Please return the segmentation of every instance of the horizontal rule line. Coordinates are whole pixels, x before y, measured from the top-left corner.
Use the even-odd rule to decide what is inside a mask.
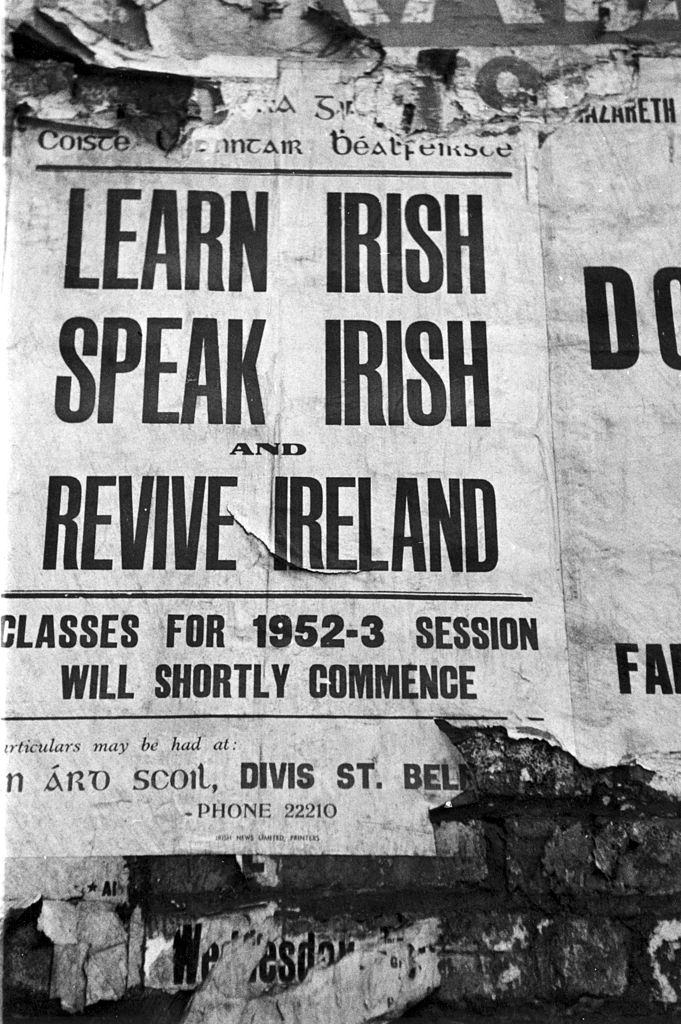
[[[197,714],[182,714],[148,715],[68,716],[8,716],[0,719],[0,721],[13,722],[89,721],[140,720],[189,719],[193,720],[208,719],[291,719],[321,720],[356,719],[375,721],[385,720],[460,721],[508,721],[508,717],[496,716],[393,715],[343,714],[328,715],[314,714],[219,714],[215,713]]]
[[[45,599],[146,599],[250,599],[293,599],[330,600],[336,599],[418,601],[533,602],[533,597],[512,593],[442,593],[327,591],[278,591],[256,590],[231,591],[211,590],[192,591],[174,590],[152,590],[146,591],[104,590],[63,591],[55,590],[11,590],[0,595],[4,599],[40,600]]]
[[[513,173],[509,171],[454,171],[418,170],[320,169],[266,168],[188,167],[140,165],[119,165],[113,166],[66,164],[37,164],[35,170],[40,172],[51,171],[104,172],[111,173],[220,174],[281,176],[380,177],[476,178],[513,178]]]

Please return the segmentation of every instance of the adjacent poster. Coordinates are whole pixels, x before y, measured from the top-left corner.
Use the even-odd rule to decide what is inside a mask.
[[[662,120],[664,111],[674,111],[679,102],[678,78],[659,61],[645,62],[638,97],[626,103],[597,104],[585,112],[582,124],[563,127],[543,146],[541,170],[553,415],[571,683],[578,757],[588,764],[636,761],[658,771],[666,787],[679,787],[673,752],[678,748],[681,681],[681,429],[679,393],[681,302],[681,189],[678,170],[679,126]]]

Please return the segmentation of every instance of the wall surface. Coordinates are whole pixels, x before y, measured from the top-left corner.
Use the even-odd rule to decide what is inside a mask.
[[[191,1024],[356,1024],[408,1016],[425,1021],[467,1021],[489,1013],[501,1020],[673,1020],[681,1003],[681,764],[671,703],[681,698],[681,662],[646,691],[661,702],[645,712],[600,704],[591,686],[612,595],[599,587],[618,540],[603,540],[597,523],[581,534],[566,521],[582,499],[590,428],[572,440],[556,484],[565,515],[565,551],[574,551],[582,572],[565,582],[589,608],[589,616],[568,615],[567,649],[582,690],[571,689],[573,704],[550,722],[461,723],[433,717],[430,737],[460,780],[450,791],[437,773],[413,798],[428,856],[371,854],[374,836],[360,815],[354,828],[360,855],[265,853],[255,840],[240,854],[131,855],[125,849],[95,856],[55,856],[70,830],[44,841],[49,857],[14,849],[6,862],[4,937],[4,1019],[48,1020],[64,1012],[95,1020],[182,1021]],[[50,0],[13,0],[7,14],[7,153],[15,156],[27,138],[113,138],[122,133],[171,157],[232,124],[248,107],[286,118],[281,83],[332,81],[321,125],[340,153],[349,138],[359,159],[378,138],[408,158],[409,148],[442,137],[498,147],[530,137],[549,181],[541,198],[558,235],[582,245],[580,232],[568,233],[584,196],[556,197],[561,174],[590,131],[600,134],[599,154],[622,168],[621,181],[600,182],[593,218],[596,236],[635,199],[648,155],[669,147],[669,167],[679,160],[669,136],[642,133],[672,126],[681,115],[681,9],[675,0],[498,0],[314,0]],[[678,618],[678,543],[654,550],[649,571],[669,572],[668,603],[652,602],[650,616]],[[562,324],[563,277],[545,238],[545,266],[559,283],[547,301]],[[572,373],[572,350],[558,340],[551,375]],[[665,221],[665,195],[646,195],[654,234]],[[21,811],[23,836],[38,836],[46,826],[31,808]],[[658,410],[645,450],[659,442],[664,456],[664,416]],[[553,407],[554,425],[570,418],[569,390]],[[604,428],[614,450],[624,443],[611,420]],[[395,804],[393,830],[406,829],[402,810]],[[668,429],[678,429],[678,408],[670,407]],[[668,382],[660,375],[655,388],[667,400]],[[679,235],[677,210],[669,233]],[[627,723],[610,734],[616,716]],[[592,171],[580,166],[582,185]]]
[[[636,767],[589,771],[542,741],[510,741],[503,729],[453,729],[443,726],[473,772],[473,795],[467,802],[431,813],[438,854],[436,858],[380,857],[245,857],[213,856],[9,861],[6,887],[5,1006],[34,1013],[56,1005],[75,1013],[103,1002],[122,1000],[135,1020],[173,1012],[186,1021],[369,1021],[390,1019],[434,993],[433,1019],[464,1020],[458,1013],[537,1005],[545,1015],[570,1008],[583,1019],[623,1020],[625,1014],[647,1020],[678,1003],[681,946],[679,802],[654,793]]]

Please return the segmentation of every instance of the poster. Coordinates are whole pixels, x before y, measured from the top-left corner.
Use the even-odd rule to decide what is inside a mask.
[[[310,79],[294,69],[237,92],[228,126],[200,127],[170,153],[121,131],[93,137],[50,128],[23,132],[13,146],[9,221],[12,327],[8,372],[13,431],[3,642],[7,659],[8,844],[13,854],[99,855],[206,852],[432,854],[435,846],[428,812],[466,790],[465,772],[437,720],[500,726],[575,749],[561,573],[538,187],[539,148],[536,134],[399,139],[351,111],[333,74]],[[71,831],[45,825],[66,819],[79,822]]]
[[[526,121],[519,132],[399,135],[366,114],[376,83],[343,83],[333,71],[286,69],[275,79],[232,83],[225,123],[191,128],[173,150],[122,130],[86,134],[43,125],[14,136],[10,180],[8,390],[12,428],[2,634],[5,661],[8,853],[15,856],[104,856],[183,853],[436,854],[430,811],[467,796],[467,768],[440,725],[498,728],[562,748],[590,767],[635,762],[652,771],[659,788],[679,788],[674,756],[681,674],[679,571],[678,325],[680,313],[677,80],[654,60],[644,64],[635,95],[584,107],[574,121],[547,133]],[[661,230],[657,209],[663,195],[669,230]]]
[[[661,787],[678,793],[679,775],[673,752],[678,746],[681,681],[681,607],[679,549],[681,494],[681,428],[678,414],[681,305],[681,198],[677,165],[679,128],[669,116],[679,102],[678,76],[657,59],[644,63],[638,97],[631,103],[600,103],[587,108],[580,123],[562,128],[542,149],[542,187],[552,403],[571,684],[578,758],[589,764],[636,762],[658,772]]]

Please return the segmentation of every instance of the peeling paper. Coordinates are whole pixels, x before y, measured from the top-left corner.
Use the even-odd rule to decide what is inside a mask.
[[[293,917],[281,918],[271,904],[248,911],[197,920],[167,920],[146,935],[145,985],[173,992],[180,987],[196,988],[184,1016],[187,1022],[237,1024],[248,1022],[325,1020],[332,1024],[346,1024],[393,1019],[435,990],[439,982],[437,950],[441,925],[431,917],[403,927],[388,927],[375,931],[347,921],[300,924]]]
[[[105,1000],[119,1000],[126,992],[127,978],[128,935],[118,915],[111,909],[95,903],[74,904],[61,901],[43,900],[38,926],[54,944],[50,996],[59,1000],[62,1008],[71,1012],[80,1012],[87,1006]]]
[[[660,1000],[664,1003],[670,1005],[678,1003],[679,997],[677,976],[678,972],[678,964],[681,957],[681,921],[676,919],[660,921],[657,925],[649,939],[648,952],[655,982],[657,986]],[[668,976],[673,972],[672,977]]]
[[[164,0],[160,4],[130,5],[115,0],[109,4],[93,3],[84,9],[81,3],[57,0],[37,2],[32,5],[13,5],[9,17],[12,28],[28,35],[33,43],[61,52],[64,59],[132,75],[142,73],[204,79],[239,78],[248,79],[275,78],[278,60],[290,56],[323,56],[336,37],[340,37],[335,51],[362,56],[375,50],[373,42],[328,13],[315,18],[306,4],[254,0],[250,2],[207,0],[189,7],[181,0]],[[339,23],[334,30],[328,26],[335,20]]]
[[[272,902],[241,909],[236,913],[198,919],[173,917],[160,919],[146,926],[142,970],[145,987],[173,991],[194,988],[205,980],[218,961],[223,963],[223,982],[234,993],[241,989],[245,981],[262,958],[266,945],[280,934],[281,926],[276,919],[277,905]]]
[[[67,52],[75,43],[86,49],[92,63],[103,68],[154,73],[218,78],[232,75],[251,78],[276,77],[277,59],[228,45],[229,34],[233,32],[233,25],[226,17],[225,7],[217,0],[212,0],[194,12],[182,5],[183,18],[180,22],[178,4],[165,2],[157,8],[130,10],[121,5],[93,3],[84,9],[81,3],[70,3],[65,0],[54,4],[35,4],[31,15],[24,11],[25,19],[39,35],[49,28],[53,43],[61,43]],[[194,20],[194,32],[205,40],[199,46],[193,45],[190,17]],[[16,24],[22,23],[16,12]]]
[[[65,860],[57,857],[53,858],[6,858],[4,862],[4,879],[3,898],[6,907],[26,907],[42,898],[49,900],[68,900],[77,899],[103,901],[113,905],[126,903],[128,895],[128,870],[122,858],[97,857]]]
[[[389,946],[382,939],[363,940],[356,949],[330,968],[311,971],[300,986],[287,988],[283,992],[233,1004],[224,999],[217,970],[194,996],[188,1009],[186,1021],[204,1024],[215,1024],[219,1021],[233,1022],[280,1021],[292,1024],[310,1019],[311,1013],[332,1024],[354,1024],[359,1021],[385,1021],[397,1018],[410,1006],[424,999],[436,989],[439,983],[436,947],[439,925],[436,919],[428,919],[402,931],[396,946]]]
[[[249,855],[236,856],[240,868],[247,880],[259,888],[273,888],[279,885],[278,866],[277,858],[264,855],[257,856]]]

